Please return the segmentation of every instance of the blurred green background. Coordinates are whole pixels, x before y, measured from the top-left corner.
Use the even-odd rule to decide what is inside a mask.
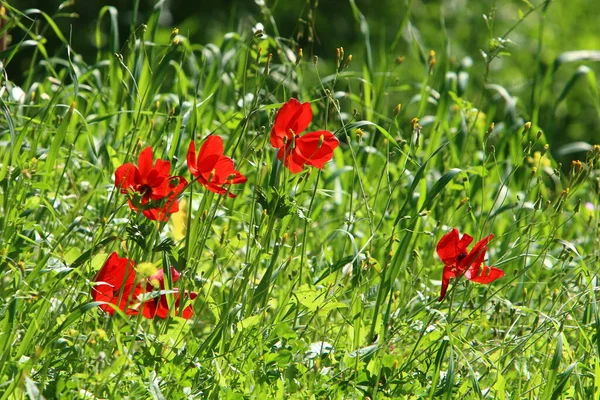
[[[437,1],[431,0],[231,0],[209,1],[171,0],[162,2],[161,37],[167,42],[172,29],[176,27],[194,43],[220,43],[227,32],[235,31],[249,36],[253,26],[260,22],[264,24],[266,33],[295,41],[304,51],[305,61],[318,54],[320,62],[333,62],[336,47],[344,47],[346,54],[354,54],[351,69],[359,71],[371,62],[373,73],[384,73],[394,70],[400,84],[412,85],[422,82],[427,70],[427,55],[430,50],[436,51],[438,64],[444,64],[449,71],[468,71],[469,89],[461,96],[474,102],[482,95],[492,102],[503,96],[513,104],[504,111],[516,115],[515,124],[532,119],[535,101],[539,103],[539,118],[537,122],[555,150],[572,141],[600,142],[600,100],[594,83],[600,69],[598,64],[600,44],[600,0],[551,1],[531,3],[526,0]],[[8,4],[19,9],[38,8],[53,16],[76,52],[89,62],[94,62],[96,54],[95,31],[99,11],[103,6],[112,5],[118,9],[121,42],[126,40],[133,26],[144,23],[157,2],[153,0],[127,1],[84,0],[68,3],[55,0],[13,0]],[[7,67],[9,79],[19,83],[28,67],[28,50],[20,53]],[[490,53],[510,29],[499,58],[490,63],[487,83],[500,85],[507,93],[484,87],[486,64],[482,52]],[[49,53],[65,57],[66,49],[51,35],[47,35]],[[589,50],[586,54],[568,62],[556,64],[557,58],[566,51]],[[12,31],[13,43],[22,39],[22,33]],[[400,68],[396,68],[394,61],[399,57],[406,57]],[[436,78],[439,85],[443,84],[445,71],[441,68],[442,74]],[[576,158],[578,154],[565,151],[562,155]],[[371,54],[367,53],[367,40],[371,47]],[[110,29],[105,17],[105,31]],[[539,90],[536,101],[534,87]],[[583,64],[591,69],[580,69]]]

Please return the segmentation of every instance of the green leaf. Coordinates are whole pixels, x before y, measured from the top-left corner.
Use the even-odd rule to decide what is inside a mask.
[[[444,174],[439,180],[435,182],[431,189],[427,193],[426,198],[420,210],[421,211],[428,209],[431,205],[436,196],[441,193],[448,183],[458,174],[462,172],[462,169],[454,168]]]

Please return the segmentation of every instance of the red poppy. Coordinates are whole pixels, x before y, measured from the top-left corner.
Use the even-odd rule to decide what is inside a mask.
[[[143,315],[147,318],[151,318],[158,317],[163,319],[169,317],[169,309],[166,294],[162,294],[158,297],[156,297],[144,303]],[[165,290],[164,277],[164,272],[162,268],[155,274],[149,278],[146,288],[147,293],[156,290]],[[173,288],[175,315],[179,315],[181,298],[178,288]],[[190,304],[181,313],[183,318],[188,319],[193,316],[193,310]],[[175,268],[171,267],[171,274],[172,282],[174,283],[179,279],[180,275],[178,271]],[[195,299],[198,295],[194,292],[185,291],[183,298],[185,302],[188,298],[191,300]]]
[[[135,204],[130,197],[128,201],[130,208],[137,211],[141,207],[144,215],[151,220],[167,221],[169,215],[179,210],[178,197],[187,184],[185,178],[178,176],[170,176],[170,162],[157,159],[153,167],[153,155],[151,147],[147,147],[139,155],[137,168],[133,163],[127,163],[117,168],[115,172],[115,184],[124,195],[133,192],[138,198],[134,198]]]
[[[137,315],[141,311],[143,316],[147,318],[167,318],[170,314],[166,294],[161,294],[157,297],[147,300],[140,304],[139,295],[157,290],[165,290],[164,273],[162,269],[148,279],[145,287],[136,282],[136,273],[133,260],[118,257],[117,253],[113,252],[109,257],[94,279],[95,284],[92,290],[92,298],[96,301],[114,304],[128,315]],[[175,315],[178,315],[181,300],[181,296],[178,288],[173,288]],[[182,318],[189,319],[193,314],[192,306],[186,306],[181,314]],[[192,300],[197,297],[197,293],[185,291],[183,296],[184,302],[188,299]],[[179,278],[181,274],[171,266],[171,277],[174,284]],[[115,311],[113,307],[108,304],[101,304],[100,308],[112,315]]]
[[[114,304],[128,315],[134,315],[139,312],[131,306],[135,304],[137,296],[143,292],[139,285],[134,286],[136,275],[133,260],[118,257],[117,253],[113,252],[108,258],[94,279],[95,284],[91,292],[93,300]],[[104,311],[112,315],[115,311],[113,307],[108,304],[103,304],[99,307]]]
[[[218,136],[209,136],[201,146],[199,154],[197,156],[194,140],[190,143],[187,155],[187,162],[190,173],[197,178],[199,182],[211,191],[220,194],[228,193],[229,197],[236,197],[223,186],[233,184],[238,184],[246,182],[247,178],[234,168],[234,163],[232,159],[223,155],[224,149],[222,139]]]
[[[466,249],[474,239],[466,233],[461,238],[457,229],[453,229],[441,238],[437,246],[437,254],[444,263],[441,291],[439,301],[442,301],[445,296],[451,278],[459,278],[464,275],[468,279],[474,282],[485,284],[491,283],[495,280],[504,276],[504,272],[500,269],[483,265],[488,243],[493,239],[493,233],[477,242],[470,252]]]
[[[323,168],[325,163],[332,159],[334,150],[339,144],[338,140],[333,133],[324,130],[306,133],[300,137],[300,133],[306,130],[312,119],[312,111],[309,102],[301,103],[294,98],[292,98],[283,105],[277,113],[270,137],[271,146],[279,149],[277,156],[279,160],[283,160],[286,167],[294,174],[301,172],[306,165]]]

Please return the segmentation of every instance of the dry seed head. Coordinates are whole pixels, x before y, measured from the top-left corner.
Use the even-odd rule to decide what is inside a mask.
[[[541,137],[543,133],[540,129],[537,133],[536,139],[539,140]]]
[[[526,122],[523,127],[524,131],[524,133],[528,132],[530,130],[531,126],[531,122]]]
[[[401,65],[406,59],[406,57],[404,56],[400,56],[395,59],[395,63],[398,65]]]
[[[315,65],[315,67],[318,63],[318,56],[314,55],[313,58],[313,65]]]
[[[303,50],[304,49],[300,48],[299,47],[296,61],[296,65],[298,65],[301,61],[303,57]]]

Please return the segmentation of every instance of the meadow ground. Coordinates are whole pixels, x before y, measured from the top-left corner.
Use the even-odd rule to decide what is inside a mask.
[[[320,52],[317,32],[328,23],[316,1],[299,2],[296,27],[278,25],[278,5],[256,1],[255,12],[210,43],[196,43],[183,30],[160,24],[167,3],[159,1],[144,15],[107,6],[100,8],[94,25],[88,26],[94,57],[84,57],[72,43],[85,33],[63,27],[73,5],[65,2],[54,13],[2,4],[0,30],[0,399],[359,398],[600,399],[600,323],[598,305],[600,154],[598,139],[600,100],[596,78],[600,53],[594,46],[592,2],[482,2],[472,6],[407,1],[387,12],[396,25],[378,24],[361,3],[350,0],[339,6],[356,41]]]

